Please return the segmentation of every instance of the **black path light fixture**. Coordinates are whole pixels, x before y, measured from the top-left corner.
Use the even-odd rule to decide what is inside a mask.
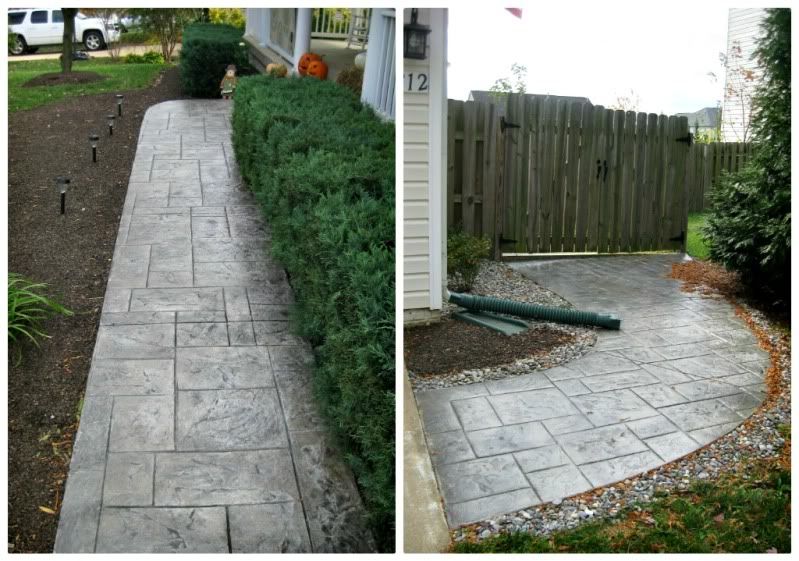
[[[404,58],[423,60],[427,58],[426,48],[427,46],[427,37],[431,31],[430,27],[417,23],[418,13],[418,9],[414,8],[411,11],[411,22],[404,26]]]
[[[109,136],[113,136],[113,132],[115,116],[116,115],[110,114],[106,116],[108,121]]]
[[[93,163],[97,163],[97,147],[99,140],[99,135],[95,134],[90,134],[89,139],[91,144],[92,152],[92,159]]]
[[[66,177],[60,176],[56,178],[56,183],[59,190],[60,196],[60,214],[63,215],[65,214],[65,202],[66,192],[71,180]]]
[[[117,106],[117,112],[119,117],[122,117],[123,113],[122,105],[123,103],[124,95],[120,94],[116,94]]]

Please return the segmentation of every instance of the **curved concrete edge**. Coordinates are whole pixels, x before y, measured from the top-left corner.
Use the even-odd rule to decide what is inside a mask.
[[[582,357],[556,367],[514,377],[421,392],[416,394],[451,529],[596,490],[647,473],[700,450],[744,423],[762,403],[765,393],[764,371],[769,358],[727,302],[681,293],[678,283],[662,274],[678,256],[619,257],[613,260],[538,262],[526,271],[532,279],[585,309],[618,308],[623,318],[621,332],[600,331],[596,346]]]
[[[404,548],[405,553],[435,553],[442,552],[449,546],[450,538],[449,531],[434,474],[416,402],[406,372],[404,379]]]

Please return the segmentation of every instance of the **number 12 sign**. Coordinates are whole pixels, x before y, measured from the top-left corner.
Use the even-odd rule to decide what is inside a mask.
[[[428,74],[424,72],[410,72],[404,74],[404,78],[405,92],[427,93],[429,90],[429,81]]]

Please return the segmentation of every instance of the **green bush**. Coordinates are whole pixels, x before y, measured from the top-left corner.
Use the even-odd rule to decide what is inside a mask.
[[[754,150],[752,159],[742,171],[725,177],[712,193],[712,207],[707,227],[711,258],[740,273],[755,295],[775,301],[790,302],[791,171],[790,167],[791,145],[791,23],[790,9],[770,9],[764,22],[762,39],[759,44],[756,53],[763,71],[763,78],[754,95],[752,125]]]
[[[281,262],[290,275],[297,302],[294,318],[296,331],[313,343],[317,360],[314,375],[315,395],[353,470],[370,516],[370,524],[382,551],[392,549],[394,540],[394,430],[395,425],[394,322],[394,193],[395,145],[393,124],[382,121],[350,91],[331,82],[308,78],[256,76],[241,79],[235,98],[232,122],[234,150],[243,176],[259,200],[272,228],[272,254]]]
[[[138,54],[132,53],[125,56],[124,61],[127,64],[164,64],[164,58],[162,54],[156,51],[149,51],[142,54]]]
[[[68,316],[74,315],[71,311],[41,293],[47,285],[42,283],[35,283],[25,279],[16,273],[8,273],[8,339],[10,343],[26,339],[38,346],[39,340],[48,337],[42,326],[43,321],[57,314]]]
[[[229,25],[199,23],[190,25],[184,30],[180,61],[180,70],[183,93],[193,97],[215,98],[220,96],[220,83],[229,64],[235,64],[239,74],[245,74],[249,68],[247,49],[242,44],[242,30]]]
[[[467,291],[471,289],[479,271],[481,260],[489,256],[491,245],[490,240],[458,231],[449,233],[447,241],[447,271],[452,280],[451,288],[456,291]]]

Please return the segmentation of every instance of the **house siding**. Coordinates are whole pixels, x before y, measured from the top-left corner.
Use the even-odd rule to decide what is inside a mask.
[[[729,93],[730,88],[738,92],[743,87],[747,97],[753,93],[760,79],[761,73],[754,55],[757,45],[757,40],[761,33],[760,26],[766,14],[765,9],[730,9],[728,18],[727,59],[734,65],[727,70],[725,78],[724,99],[722,111],[722,123],[721,132],[723,142],[741,142],[749,139],[745,124],[750,120],[751,107],[747,104],[742,104],[740,98]],[[742,81],[733,70],[740,67],[753,70],[756,78],[751,81]],[[732,49],[735,44],[740,45],[742,58],[737,66],[732,55]]]
[[[442,306],[440,293],[444,256],[440,250],[444,218],[431,215],[439,208],[443,208],[443,188],[441,178],[435,176],[441,164],[441,155],[436,153],[444,139],[439,138],[436,146],[435,131],[431,130],[431,113],[436,110],[436,95],[446,98],[441,89],[445,87],[446,75],[437,75],[434,65],[438,64],[444,69],[445,51],[441,48],[436,48],[436,44],[444,45],[444,10],[418,9],[418,22],[432,27],[432,32],[428,37],[428,58],[424,60],[404,59],[404,75],[422,73],[441,81],[425,93],[409,92],[405,84],[404,107],[404,142],[403,151],[404,173],[404,241],[404,306],[406,322],[422,321],[438,316]],[[410,9],[404,11],[404,23],[410,23]],[[437,157],[439,164],[435,165]]]

